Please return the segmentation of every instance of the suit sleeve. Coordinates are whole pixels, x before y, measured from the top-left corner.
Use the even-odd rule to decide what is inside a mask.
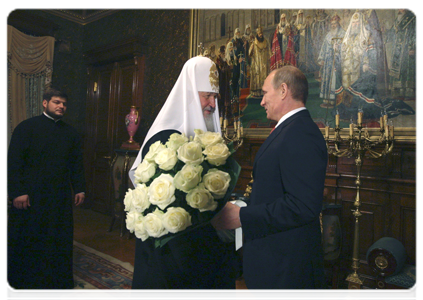
[[[317,221],[322,207],[323,192],[327,160],[327,151],[320,132],[315,133],[308,131],[301,133],[295,131],[289,133],[283,142],[284,146],[280,145],[281,151],[275,153],[275,161],[278,165],[279,174],[270,174],[273,187],[268,191],[257,190],[256,197],[269,197],[263,201],[254,201],[258,204],[241,208],[240,217],[244,234],[247,239],[261,238],[271,234],[285,231],[306,225]],[[253,193],[255,188],[253,184]]]
[[[29,194],[29,188],[25,179],[27,176],[26,171],[28,152],[30,141],[31,129],[26,127],[23,122],[14,129],[9,146],[8,153],[8,197],[12,200],[19,196]]]

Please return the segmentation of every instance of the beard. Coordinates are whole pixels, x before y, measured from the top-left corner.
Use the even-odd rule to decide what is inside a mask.
[[[49,110],[47,107],[45,110],[45,113],[54,119],[57,120],[61,119],[63,116],[64,115],[59,115],[55,113],[56,112]]]
[[[334,28],[331,27],[330,32],[333,36],[334,35],[338,32],[338,28],[340,27],[337,26]]]
[[[214,109],[210,109],[211,113],[206,115],[204,115],[205,124],[206,124],[207,131],[214,132],[215,132],[214,121]],[[204,109],[207,110],[209,109]]]
[[[357,27],[352,27],[351,30],[351,34],[352,36],[356,36],[359,32],[359,28]]]
[[[264,41],[264,37],[262,34],[261,38],[258,34],[256,38],[259,42],[263,42]]]

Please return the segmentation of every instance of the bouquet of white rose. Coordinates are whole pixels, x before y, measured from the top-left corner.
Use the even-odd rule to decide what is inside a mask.
[[[168,241],[176,236],[208,223],[213,217],[227,202],[239,176],[240,167],[231,155],[234,151],[230,144],[226,145],[219,133],[195,130],[195,137],[189,139],[183,134],[173,133],[164,145],[159,140],[151,145],[141,164],[137,168],[134,175],[137,186],[133,189],[129,189],[124,198],[124,206],[127,213],[126,222],[127,229],[143,241],[149,238],[155,238],[156,247],[162,246]]]

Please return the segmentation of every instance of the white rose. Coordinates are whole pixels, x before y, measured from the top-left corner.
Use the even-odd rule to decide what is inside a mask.
[[[229,174],[225,172],[221,171],[217,169],[210,169],[207,174],[204,175],[203,180],[205,186],[211,193],[215,199],[220,199],[224,197],[228,188],[229,188],[229,184],[231,179]]]
[[[145,159],[138,165],[138,166],[134,173],[135,181],[138,183],[144,183],[148,182],[155,173],[156,171],[156,164]]]
[[[141,213],[145,211],[149,207],[151,203],[149,202],[148,187],[144,184],[138,184],[134,190],[132,192],[132,198],[133,206],[137,211]]]
[[[204,157],[202,153],[202,146],[198,143],[193,141],[185,144],[180,147],[177,152],[178,152],[178,159],[182,161],[187,164],[195,164],[199,165],[200,164],[204,161]]]
[[[130,211],[126,214],[126,227],[131,233],[134,232],[136,223],[139,218],[142,218],[142,215],[138,212],[134,210]]]
[[[174,134],[171,134],[166,144],[167,147],[176,151],[180,148],[179,147],[188,142],[188,138],[186,137],[184,133],[180,134],[176,133],[172,133]]]
[[[223,139],[220,133],[216,132],[212,132],[206,131],[208,132],[203,132],[199,129],[198,131],[194,130],[195,134],[194,141],[195,141],[199,142],[202,146],[204,148],[219,143],[223,143]]]
[[[218,203],[216,202],[211,194],[205,187],[203,183],[200,183],[198,186],[190,191],[189,192],[186,197],[186,200],[189,206],[193,207],[191,208],[199,209],[200,212],[209,211],[214,211],[217,207]]]
[[[132,189],[128,189],[128,191],[126,193],[123,201],[124,205],[124,211],[128,211],[127,212],[134,210],[133,197],[133,191]]]
[[[143,223],[143,225],[149,236],[157,238],[167,234],[168,230],[164,227],[164,225],[162,221],[163,215],[164,213],[157,209],[152,213],[150,213],[145,216]]]
[[[134,232],[136,237],[144,241],[149,237],[148,233],[145,227],[144,220],[145,219],[142,215],[136,219],[135,224]]]
[[[173,181],[176,188],[186,193],[190,190],[197,186],[200,181],[201,183],[201,176],[203,169],[204,168],[200,165],[196,165],[186,164],[175,176]]]
[[[203,154],[207,156],[206,159],[210,164],[217,166],[223,165],[225,164],[227,159],[231,154],[226,144],[222,143],[218,143],[216,144],[210,145],[206,147],[206,148],[203,152]]]
[[[162,150],[155,156],[155,161],[157,165],[158,165],[160,169],[167,171],[171,170],[175,165],[178,160],[175,150],[167,148],[166,148]]]
[[[160,143],[162,142],[158,141],[149,146],[149,152],[145,155],[144,160],[148,160],[150,162],[154,162],[154,160],[157,154],[162,150],[166,148],[166,146]]]
[[[167,206],[175,201],[175,187],[173,184],[173,177],[168,174],[161,174],[160,176],[153,180],[149,187],[149,196],[150,196],[149,200],[152,204],[157,205],[161,209],[165,209]]]
[[[192,225],[191,221],[191,217],[189,213],[184,209],[180,207],[170,207],[167,211],[163,216],[162,223],[163,221],[164,226],[168,231],[172,233],[176,233],[185,230],[187,227]]]

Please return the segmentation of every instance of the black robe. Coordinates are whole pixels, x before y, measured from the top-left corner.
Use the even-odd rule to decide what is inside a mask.
[[[240,274],[241,265],[240,258],[235,251],[235,247],[234,243],[223,243],[216,234],[216,230],[210,224],[192,231],[177,238],[170,240],[166,245],[161,248],[155,248],[154,243],[154,239],[149,238],[143,242],[137,238],[132,289],[235,289],[236,283],[236,279]],[[171,133],[178,132],[173,130],[166,130],[160,132],[152,137],[143,148],[142,157],[146,155],[151,144],[159,140],[164,144],[168,139]]]
[[[71,185],[75,194],[85,191],[85,183],[82,160],[81,141],[79,135],[73,127],[61,121],[55,122],[43,115],[24,120],[15,128],[10,143],[8,155],[8,196],[10,201],[21,195],[29,195],[30,205],[28,209],[17,210],[12,204],[9,209],[8,220],[8,276],[9,284],[15,288],[35,289],[74,288],[72,268],[73,234],[72,194]]]

